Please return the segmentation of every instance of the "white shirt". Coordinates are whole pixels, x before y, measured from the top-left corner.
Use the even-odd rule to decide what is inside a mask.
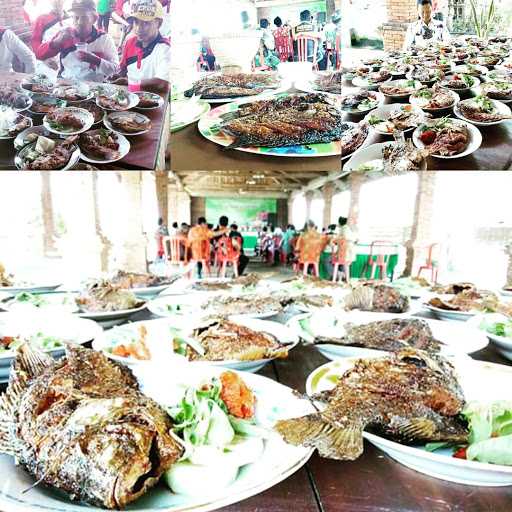
[[[145,48],[141,47],[134,35],[126,41],[121,67],[126,67],[128,80],[130,82],[136,82],[156,78],[170,82],[170,46],[167,40],[160,35],[149,45]]]
[[[431,42],[441,41],[445,42],[451,39],[450,33],[449,32],[442,21],[432,19],[428,25],[421,20],[418,21],[409,25],[406,35],[403,47],[404,51],[408,49],[413,45],[423,47],[427,46]]]
[[[3,30],[5,31],[0,31],[0,71],[9,72],[13,71],[12,63],[15,55],[24,66],[24,72],[30,74],[35,72],[35,67],[36,61],[34,53],[30,49],[15,33],[8,29]]]

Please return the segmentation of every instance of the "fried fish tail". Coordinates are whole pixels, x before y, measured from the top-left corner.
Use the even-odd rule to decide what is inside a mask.
[[[339,428],[332,425],[323,419],[322,414],[312,414],[303,417],[278,421],[274,427],[287,443],[297,446],[304,446],[316,448],[321,456],[339,460],[354,460],[362,454],[363,450],[363,444],[362,429],[356,426],[352,426],[345,428]]]

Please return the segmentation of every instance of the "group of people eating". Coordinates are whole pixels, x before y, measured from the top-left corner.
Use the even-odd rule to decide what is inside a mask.
[[[129,86],[133,90],[145,90],[164,93],[169,87],[170,75],[170,42],[160,31],[165,18],[163,5],[157,0],[132,0],[126,3],[128,10],[123,20],[129,27],[128,36],[117,46],[113,37],[108,31],[108,23],[98,15],[96,0],[72,0],[65,10],[63,0],[48,0],[49,9],[35,18],[31,25],[31,38],[28,46],[12,31],[6,28],[0,28],[0,73],[8,73],[14,70],[32,74],[42,74],[51,79],[60,78],[75,81],[106,82]]]

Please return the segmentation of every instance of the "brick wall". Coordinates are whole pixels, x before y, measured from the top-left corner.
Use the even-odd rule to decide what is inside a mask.
[[[0,19],[0,27],[8,28],[16,32],[23,40],[27,41],[30,36],[30,29],[29,25],[25,23],[23,16],[23,0],[1,0]]]
[[[394,50],[402,47],[407,29],[409,23],[416,20],[418,16],[417,11],[417,0],[386,0],[387,18],[387,22],[383,24],[382,29],[384,45],[384,50]]]

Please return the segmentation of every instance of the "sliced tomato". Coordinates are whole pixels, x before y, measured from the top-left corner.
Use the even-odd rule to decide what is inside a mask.
[[[436,132],[432,130],[426,130],[420,135],[420,139],[425,145],[429,145],[433,143],[435,140],[437,136]]]
[[[463,447],[459,449],[453,454],[454,459],[455,458],[464,459],[467,459],[467,447]]]

